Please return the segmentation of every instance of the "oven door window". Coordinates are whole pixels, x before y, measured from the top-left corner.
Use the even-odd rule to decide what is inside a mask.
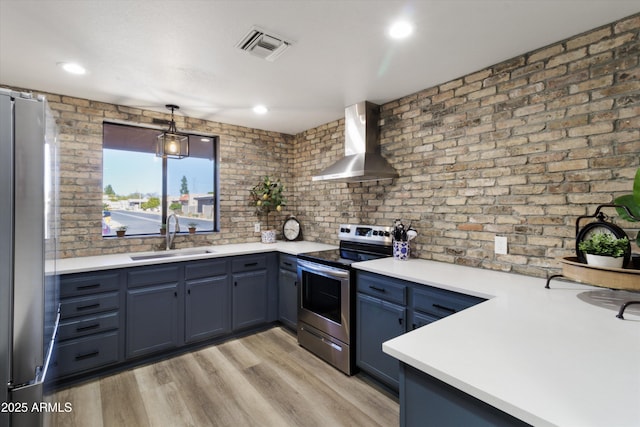
[[[304,276],[302,294],[302,307],[336,323],[341,325],[341,293],[342,281],[340,280],[308,272],[304,272]]]

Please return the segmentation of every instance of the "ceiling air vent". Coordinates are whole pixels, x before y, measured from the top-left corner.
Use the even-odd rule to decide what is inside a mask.
[[[237,48],[247,52],[271,62],[275,61],[286,50],[292,45],[292,42],[286,40],[282,37],[273,33],[268,33],[264,30],[258,27],[254,26],[236,45]]]

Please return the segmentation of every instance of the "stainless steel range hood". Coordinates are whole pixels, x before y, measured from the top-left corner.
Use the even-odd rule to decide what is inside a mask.
[[[379,106],[367,101],[363,101],[345,108],[345,156],[332,165],[322,171],[317,175],[312,177],[312,181],[331,180],[342,182],[360,182],[378,180],[386,180],[398,177],[397,173],[380,154],[378,121],[379,117]]]

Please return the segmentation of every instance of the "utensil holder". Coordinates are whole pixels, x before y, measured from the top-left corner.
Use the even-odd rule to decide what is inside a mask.
[[[410,247],[408,241],[393,241],[393,253],[394,259],[399,260],[408,260],[410,255]]]

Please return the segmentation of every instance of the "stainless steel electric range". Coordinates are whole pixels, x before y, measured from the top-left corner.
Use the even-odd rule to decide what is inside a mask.
[[[299,254],[297,271],[299,284],[298,307],[298,340],[299,344],[348,375],[355,373],[355,311],[356,289],[354,277],[354,269],[350,266],[354,262],[392,256],[392,227],[365,225],[344,224],[339,227],[339,249],[321,251]]]

